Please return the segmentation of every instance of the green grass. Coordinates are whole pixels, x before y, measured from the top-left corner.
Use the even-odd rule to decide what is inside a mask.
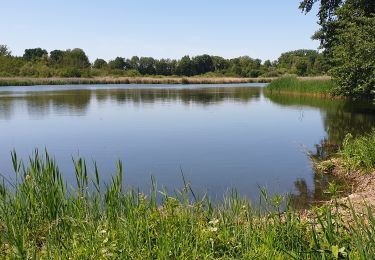
[[[276,92],[301,93],[321,95],[329,95],[335,86],[333,81],[331,79],[323,78],[318,79],[316,78],[307,78],[305,79],[292,76],[286,76],[277,79],[273,81],[267,86],[266,91],[272,92]]]
[[[79,158],[74,161],[76,181],[73,188],[67,184],[53,159],[47,153],[42,156],[35,152],[26,165],[18,159],[16,153],[11,154],[15,175],[12,182],[8,176],[0,186],[0,257],[7,259],[15,258],[58,259],[251,259],[336,259],[340,258],[369,259],[375,255],[375,220],[370,211],[368,217],[357,218],[351,223],[344,221],[333,206],[325,206],[314,210],[310,218],[301,218],[299,213],[284,205],[285,199],[276,195],[269,198],[266,192],[262,191],[263,196],[259,207],[252,207],[248,200],[239,198],[234,191],[224,198],[221,203],[213,205],[207,197],[201,198],[192,192],[189,184],[185,183],[184,188],[170,196],[165,190],[157,191],[155,182],[148,196],[134,189],[126,190],[123,185],[123,171],[121,162],[117,162],[117,172],[108,184],[101,183],[99,173],[96,166],[90,174],[85,161]]]
[[[342,164],[347,171],[361,171],[365,173],[369,173],[375,170],[375,129],[373,129],[371,133],[355,138],[350,134],[347,135],[343,143],[343,146],[339,154]]]

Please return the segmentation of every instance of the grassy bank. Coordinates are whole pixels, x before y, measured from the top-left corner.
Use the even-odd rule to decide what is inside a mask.
[[[266,91],[273,93],[282,93],[291,94],[304,95],[329,96],[334,87],[333,81],[328,77],[299,78],[292,76],[286,76],[277,79],[273,81],[267,86]]]
[[[323,168],[327,167],[332,169],[336,167],[344,174],[348,174],[354,172],[359,175],[362,174],[367,174],[371,173],[375,171],[375,129],[373,129],[371,133],[361,136],[354,138],[351,134],[347,134],[345,140],[343,141],[342,148],[334,157],[333,159],[328,161],[322,162],[317,164]]]
[[[82,78],[33,78],[16,77],[12,78],[0,78],[0,86],[18,86],[41,85],[56,85],[79,84],[217,84],[240,83],[265,83],[270,82],[273,78],[240,78],[218,77],[148,77],[104,77]]]
[[[95,166],[92,174],[87,171],[86,163],[80,158],[75,161],[76,188],[72,189],[65,181],[56,164],[48,155],[41,156],[36,153],[25,166],[13,153],[12,160],[15,172],[14,181],[7,177],[0,185],[0,256],[4,258],[87,259],[224,259],[321,259],[336,259],[340,258],[369,259],[375,254],[375,219],[370,215],[350,223],[345,222],[335,210],[334,206],[325,206],[313,211],[313,217],[308,219],[301,218],[300,214],[282,206],[285,201],[279,196],[268,197],[264,191],[261,206],[253,208],[248,200],[239,198],[234,192],[226,196],[221,203],[212,205],[207,197],[201,199],[191,191],[190,186],[186,182],[182,191],[176,191],[173,196],[153,188],[148,196],[133,190],[126,190],[122,184],[122,163],[117,164],[117,173],[107,185],[101,183],[99,174]]]

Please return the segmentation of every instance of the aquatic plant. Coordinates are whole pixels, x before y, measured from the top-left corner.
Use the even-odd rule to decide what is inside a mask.
[[[334,82],[330,79],[325,77],[317,78],[298,78],[294,76],[285,76],[272,81],[267,87],[265,91],[280,93],[284,92],[291,93],[300,93],[313,94],[325,96],[329,96],[334,87]]]

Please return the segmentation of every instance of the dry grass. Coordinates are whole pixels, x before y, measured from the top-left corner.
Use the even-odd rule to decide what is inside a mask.
[[[34,85],[54,85],[77,84],[217,84],[240,83],[265,83],[269,82],[273,80],[273,78],[241,78],[219,77],[212,78],[196,77],[104,77],[82,78],[37,78],[15,77],[10,78],[0,78],[0,86]]]

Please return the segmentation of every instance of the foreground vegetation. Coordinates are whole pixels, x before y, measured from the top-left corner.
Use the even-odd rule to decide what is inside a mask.
[[[263,258],[278,259],[336,259],[341,258],[370,259],[375,253],[375,219],[369,210],[367,217],[355,218],[353,222],[347,223],[335,210],[335,206],[324,206],[315,210],[312,218],[302,218],[298,212],[293,212],[280,196],[269,197],[265,191],[259,207],[252,207],[247,199],[241,199],[233,192],[226,196],[221,203],[213,205],[207,197],[200,198],[191,190],[190,185],[186,183],[181,191],[175,191],[173,197],[164,190],[157,191],[155,181],[148,196],[134,190],[126,190],[123,185],[122,163],[117,164],[117,173],[109,184],[101,183],[97,166],[93,169],[92,178],[83,159],[74,160],[76,181],[74,189],[67,185],[54,160],[47,153],[41,157],[37,152],[30,158],[27,166],[20,161],[15,153],[11,154],[13,165],[16,174],[14,182],[6,177],[0,187],[0,256],[7,258],[72,258],[79,259],[83,258],[104,259],[112,258],[133,259],[216,259],[220,258],[243,259]]]
[[[331,94],[335,86],[334,82],[329,78],[324,77],[320,78],[314,78],[304,79],[298,78],[294,76],[285,76],[272,81],[267,87],[266,91],[273,93],[303,94],[322,96],[327,96]]]

